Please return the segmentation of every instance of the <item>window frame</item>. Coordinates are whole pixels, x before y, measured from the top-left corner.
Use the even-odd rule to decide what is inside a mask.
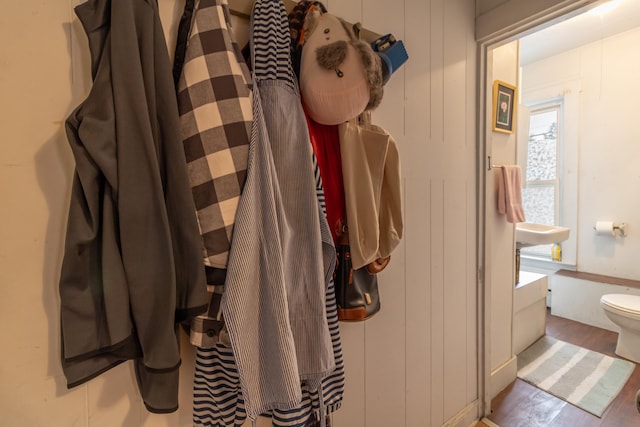
[[[572,80],[553,85],[528,89],[523,85],[521,102],[527,111],[537,111],[545,106],[558,103],[562,105],[558,128],[558,146],[559,152],[557,168],[557,179],[560,183],[556,193],[560,198],[556,202],[557,216],[556,221],[558,225],[570,228],[570,236],[568,240],[562,243],[562,262],[551,261],[551,250],[547,255],[527,254],[525,250],[521,255],[522,265],[534,267],[557,269],[562,268],[575,270],[577,257],[577,238],[578,186],[580,97],[582,82],[578,80]],[[527,118],[526,137],[518,139],[518,151],[524,154],[524,162],[528,152],[528,116]],[[518,156],[522,167],[523,156]],[[526,164],[523,173],[526,181]]]
[[[526,166],[523,170],[523,181],[525,188],[545,187],[552,186],[554,198],[553,204],[554,208],[553,217],[553,224],[547,225],[562,225],[562,215],[563,189],[561,177],[562,176],[563,152],[564,104],[562,97],[556,97],[537,103],[527,105],[529,110],[527,138],[524,143]],[[555,178],[546,180],[527,180],[527,174],[529,166],[528,157],[528,152],[531,134],[530,133],[531,118],[537,114],[542,114],[554,111],[556,112],[556,136],[555,149],[556,153]],[[544,259],[551,260],[551,245],[539,245],[541,246],[526,247],[521,250],[522,255],[530,255]]]

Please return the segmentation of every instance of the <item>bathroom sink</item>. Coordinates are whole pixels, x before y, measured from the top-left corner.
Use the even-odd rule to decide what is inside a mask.
[[[516,224],[515,238],[518,248],[562,242],[569,238],[569,228],[549,225],[521,222]]]

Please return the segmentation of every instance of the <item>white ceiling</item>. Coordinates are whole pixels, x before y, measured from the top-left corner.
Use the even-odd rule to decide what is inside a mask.
[[[615,0],[609,3],[615,3],[615,8],[599,16],[594,13],[584,13],[543,29],[535,33],[520,39],[520,64],[524,65],[584,45],[640,26],[640,0]],[[640,51],[640,45],[638,51],[633,53],[637,55]]]

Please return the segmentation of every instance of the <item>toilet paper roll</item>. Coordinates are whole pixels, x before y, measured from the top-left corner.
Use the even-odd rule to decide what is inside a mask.
[[[615,235],[614,230],[614,225],[612,221],[597,221],[595,226],[595,230],[597,235],[608,235],[610,236]]]

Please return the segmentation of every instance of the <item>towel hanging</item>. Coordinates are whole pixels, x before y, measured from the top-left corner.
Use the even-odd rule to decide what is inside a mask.
[[[522,202],[521,183],[521,175],[520,166],[516,165],[504,165],[500,167],[500,173],[498,179],[498,212],[507,216],[507,221],[511,223],[524,222],[525,218]]]

